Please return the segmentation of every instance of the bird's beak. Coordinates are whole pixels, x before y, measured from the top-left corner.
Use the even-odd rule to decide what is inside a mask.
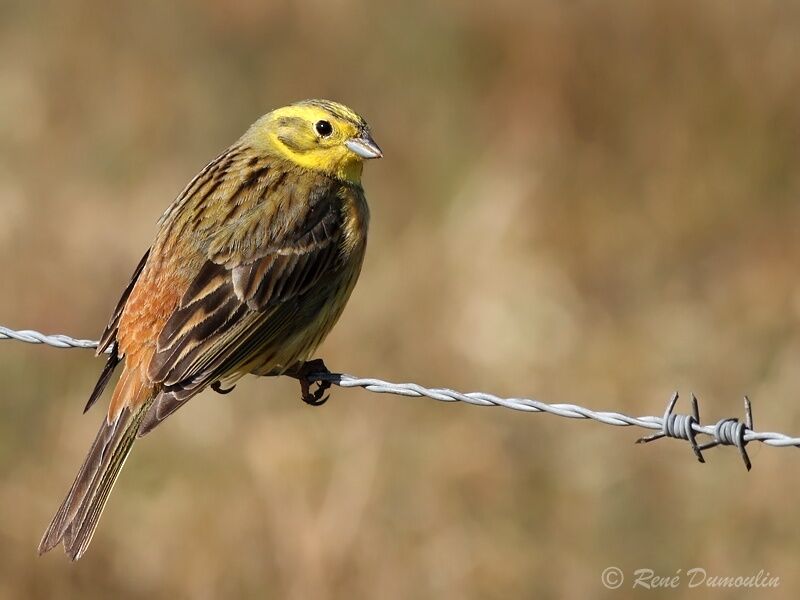
[[[358,136],[348,139],[344,142],[346,147],[361,158],[368,159],[381,158],[383,155],[380,148],[367,131],[362,131]]]

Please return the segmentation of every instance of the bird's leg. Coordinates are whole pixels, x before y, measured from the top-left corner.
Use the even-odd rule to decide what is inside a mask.
[[[327,381],[321,381],[314,378],[313,375],[322,373],[326,374],[330,373],[322,359],[314,359],[314,360],[296,364],[291,370],[286,372],[286,374],[299,380],[301,388],[301,399],[306,403],[312,406],[319,406],[325,403],[328,399],[330,395],[324,395],[325,391],[331,386],[331,382]],[[317,383],[317,390],[311,391],[311,384]]]

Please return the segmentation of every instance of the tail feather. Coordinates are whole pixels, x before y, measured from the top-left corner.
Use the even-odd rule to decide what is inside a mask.
[[[96,438],[70,490],[44,534],[38,549],[40,554],[50,550],[63,541],[66,554],[73,560],[78,560],[86,551],[94,533],[101,513],[115,482],[136,438],[140,424],[152,401],[151,400],[132,410],[125,406],[111,423],[104,419]]]

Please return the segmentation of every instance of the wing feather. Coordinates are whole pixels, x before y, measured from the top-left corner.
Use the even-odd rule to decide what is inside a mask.
[[[150,253],[149,248],[138,264],[127,287],[123,292],[101,337],[95,354],[99,355],[105,352],[110,345],[115,341],[118,327],[123,312],[128,299],[146,263]]]
[[[120,320],[126,304],[135,285],[144,268],[150,253],[149,248],[136,267],[129,283],[123,292],[100,339],[96,353],[97,357],[103,353],[111,346],[112,348],[105,366],[84,408],[84,414],[93,406],[103,393],[115,369],[122,359],[119,353],[116,343],[116,338]]]
[[[344,220],[340,207],[341,202],[334,190],[328,188],[326,194],[312,193],[313,202],[293,202],[282,211],[271,213],[268,243],[263,244],[260,254],[247,245],[246,259],[235,261],[233,249],[211,244],[207,258],[159,335],[155,353],[149,365],[148,378],[164,387],[141,425],[140,435],[145,434],[204,387],[226,376],[285,337],[296,323],[301,297],[317,285],[325,274],[339,267],[338,258],[344,232]],[[296,189],[289,198],[296,196]]]

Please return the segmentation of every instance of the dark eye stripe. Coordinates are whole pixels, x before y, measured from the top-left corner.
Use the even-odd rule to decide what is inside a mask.
[[[305,122],[303,118],[297,117],[293,117],[285,116],[279,118],[277,122],[278,129],[279,128],[301,129]]]
[[[299,153],[305,153],[310,149],[301,146],[298,144],[298,140],[292,138],[292,137],[284,135],[278,135],[278,140],[287,147],[293,151]]]

